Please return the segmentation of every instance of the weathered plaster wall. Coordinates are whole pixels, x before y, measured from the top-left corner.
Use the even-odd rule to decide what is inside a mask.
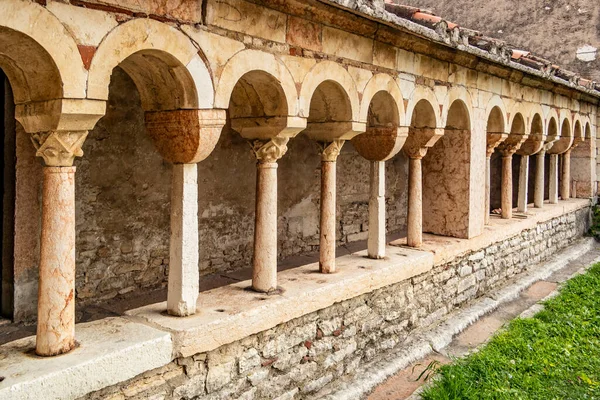
[[[128,381],[85,396],[84,400],[157,398],[168,399],[280,399],[307,398],[328,384],[335,385],[335,381],[343,375],[352,375],[358,366],[383,356],[390,349],[404,345],[416,328],[427,326],[474,298],[481,296],[513,276],[525,270],[567,246],[587,230],[590,208],[584,208],[539,224],[536,228],[523,231],[518,235],[439,266],[424,274],[312,313],[207,353],[177,359],[164,367],[148,372]]]

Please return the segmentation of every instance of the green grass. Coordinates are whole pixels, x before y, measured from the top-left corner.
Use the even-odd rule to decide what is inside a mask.
[[[478,352],[440,368],[432,385],[423,392],[422,396],[424,400],[469,399],[551,400],[556,399],[600,399],[600,264],[596,264],[587,273],[568,281],[557,297],[546,302],[545,309],[532,318],[514,320]]]

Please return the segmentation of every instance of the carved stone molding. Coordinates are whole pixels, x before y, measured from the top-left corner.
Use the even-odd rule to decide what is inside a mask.
[[[68,167],[73,165],[74,158],[83,156],[82,146],[87,136],[88,131],[52,131],[32,134],[31,138],[36,150],[36,156],[43,158],[45,165],[55,167]]]
[[[263,140],[254,140],[250,142],[254,154],[259,162],[260,163],[271,163],[276,162],[287,153],[287,144],[290,138],[284,137],[277,137],[267,141]]]
[[[331,142],[317,142],[319,146],[321,154],[322,161],[335,162],[340,153],[342,147],[345,141],[343,140],[335,140]]]

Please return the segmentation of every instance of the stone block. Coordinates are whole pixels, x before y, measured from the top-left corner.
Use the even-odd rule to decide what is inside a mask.
[[[207,24],[261,38],[283,43],[286,41],[286,28],[287,16],[277,11],[241,0],[209,0],[207,6]]]
[[[357,61],[368,63],[372,63],[373,57],[372,48],[373,50],[373,40],[368,38],[350,33],[330,27],[324,26],[322,30],[322,46],[323,52],[337,56]]]

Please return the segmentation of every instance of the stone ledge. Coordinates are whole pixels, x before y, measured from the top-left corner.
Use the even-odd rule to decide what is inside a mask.
[[[169,334],[141,324],[134,323],[123,318],[109,318],[101,320],[77,325],[76,335],[79,347],[67,354],[56,357],[44,358],[34,355],[35,343],[34,336],[11,342],[0,347],[0,374],[5,378],[0,384],[0,398],[4,400],[74,399],[93,391],[125,381],[142,373],[168,364],[172,359],[172,342]]]
[[[172,333],[175,355],[185,357],[213,350],[223,345],[234,342],[299,317],[325,308],[337,303],[413,277],[429,271],[433,266],[433,255],[428,252],[388,246],[386,250],[387,257],[382,260],[368,259],[365,251],[337,258],[336,262],[339,272],[332,274],[318,274],[318,262],[278,273],[278,277],[283,293],[276,295],[266,295],[249,291],[250,280],[200,293],[198,301],[198,314],[183,318],[169,316],[165,314],[166,302],[155,304],[129,311],[126,314]]]
[[[538,224],[573,212],[591,206],[589,199],[571,199],[567,200],[560,200],[558,204],[545,203],[543,208],[539,209],[530,207],[525,218],[514,217],[510,219],[502,219],[498,216],[490,218],[490,224],[486,226],[484,232],[479,236],[469,239],[461,239],[430,234],[423,234],[423,244],[420,249],[434,254],[434,265],[441,265],[449,262],[460,256],[480,250],[518,235],[523,231],[536,228]],[[389,243],[393,246],[406,246],[406,237]]]

